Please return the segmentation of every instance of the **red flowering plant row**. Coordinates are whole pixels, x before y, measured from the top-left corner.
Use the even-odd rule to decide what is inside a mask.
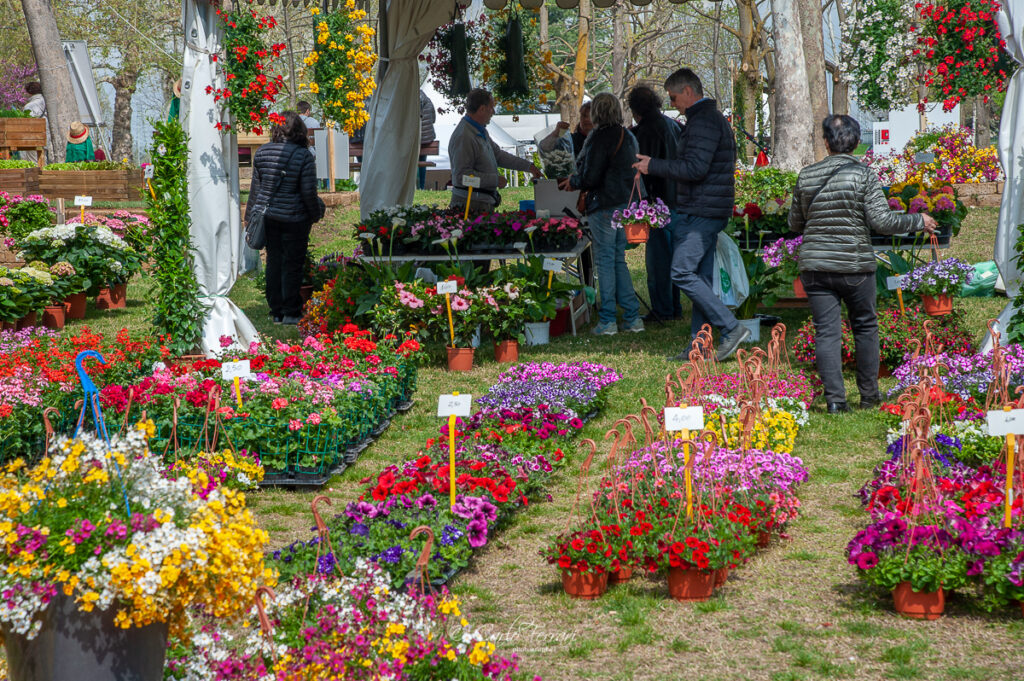
[[[151,372],[154,364],[168,357],[168,350],[159,339],[134,337],[124,328],[113,339],[93,332],[86,325],[75,334],[60,335],[42,328],[0,332],[0,453],[3,459],[23,457],[31,461],[42,454],[45,437],[44,410],[51,407],[58,411],[48,417],[56,431],[72,429],[77,415],[74,403],[83,396],[74,362],[76,355],[83,350],[93,350],[100,353],[106,361],[102,364],[90,359],[85,362],[84,370],[97,384],[106,381],[130,381]]]
[[[550,477],[565,461],[565,449],[584,424],[574,411],[558,404],[542,404],[483,408],[467,419],[458,419],[455,426],[454,506],[451,502],[451,478],[447,423],[410,460],[389,466],[365,480],[362,494],[329,523],[332,549],[326,562],[317,538],[296,542],[273,554],[284,577],[338,566],[346,574],[362,558],[381,564],[397,587],[415,577],[414,567],[422,546],[422,539],[410,539],[410,530],[423,524],[431,528],[435,538],[429,571],[434,582],[445,581],[469,563],[474,551],[487,544],[517,508],[526,506],[542,494]],[[571,374],[602,386],[605,391],[618,376],[605,366],[545,365],[545,370],[569,379]],[[527,370],[523,364],[518,375]]]
[[[138,416],[144,409],[157,425],[156,447],[175,441],[189,446],[210,440],[215,434],[238,450],[258,457],[268,474],[267,483],[279,482],[273,475],[298,473],[323,475],[344,461],[344,457],[375,431],[385,426],[396,407],[409,398],[415,386],[415,361],[420,349],[415,339],[402,340],[393,336],[374,339],[369,332],[349,325],[334,335],[308,336],[300,345],[274,341],[255,342],[245,349],[237,349],[232,338],[221,338],[225,350],[219,358],[203,359],[191,363],[164,365],[134,382],[108,383],[100,390],[103,407],[119,419]],[[251,373],[235,387],[231,379],[223,379],[223,365],[240,360],[248,361]]]
[[[1007,454],[1004,438],[989,437],[985,410],[974,397],[956,393],[960,386],[946,386],[944,372],[919,362],[917,384],[903,389],[904,398],[883,404],[881,410],[892,426],[885,458],[859,492],[866,514],[866,526],[855,535],[846,548],[849,562],[865,582],[888,591],[907,583],[914,592],[965,591],[982,608],[990,610],[1024,600],[1024,542],[1021,482],[1017,473],[1011,487],[1015,490],[1006,520]],[[925,441],[916,438],[923,423],[928,428]],[[918,407],[927,406],[927,416]]]

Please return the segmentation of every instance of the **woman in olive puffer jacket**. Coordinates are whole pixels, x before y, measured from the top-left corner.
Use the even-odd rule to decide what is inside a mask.
[[[881,402],[878,388],[879,346],[876,310],[875,257],[870,238],[872,230],[883,235],[919,231],[934,232],[936,221],[927,214],[898,214],[890,209],[875,172],[850,154],[860,141],[860,127],[855,119],[844,115],[831,115],[822,121],[824,138],[830,152],[830,157],[801,170],[794,192],[789,219],[790,230],[804,234],[799,254],[800,278],[808,297],[814,322],[816,366],[823,383],[828,413],[849,412],[842,373],[842,303],[846,304],[855,343],[856,375],[861,408],[873,408]]]

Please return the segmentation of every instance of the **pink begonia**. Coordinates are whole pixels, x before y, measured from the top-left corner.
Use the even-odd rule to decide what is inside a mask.
[[[271,405],[273,409],[278,410],[285,408],[289,403],[286,398],[275,398]]]
[[[219,343],[222,348],[227,348],[234,344],[234,340],[232,336],[226,335],[221,335],[219,338]]]
[[[294,431],[300,430],[303,425],[301,421],[296,419],[291,419],[289,422],[289,430]]]
[[[306,422],[312,425],[317,425],[321,423],[321,417],[319,413],[313,412],[307,417]]]

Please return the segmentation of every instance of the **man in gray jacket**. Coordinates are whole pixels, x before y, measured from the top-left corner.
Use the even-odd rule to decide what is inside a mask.
[[[468,192],[462,178],[467,175],[474,176],[480,180],[480,188],[473,188],[470,209],[481,211],[491,210],[501,203],[498,189],[507,186],[507,180],[497,172],[500,167],[531,173],[536,178],[541,177],[541,171],[532,163],[500,149],[488,136],[486,127],[495,113],[495,101],[488,90],[477,88],[470,91],[465,100],[466,113],[449,140],[449,155],[453,186],[450,206],[456,208],[465,209]]]
[[[849,412],[842,372],[842,302],[846,304],[855,343],[856,375],[861,408],[873,408],[881,402],[878,386],[879,344],[876,310],[876,261],[870,238],[871,233],[892,234],[920,231],[934,232],[937,222],[927,214],[900,214],[890,210],[876,173],[850,154],[860,142],[860,127],[856,120],[846,115],[830,115],[822,121],[823,136],[831,156],[801,170],[794,192],[789,217],[789,229],[804,234],[798,260],[801,279],[807,294],[814,322],[816,366],[823,382],[828,414]]]

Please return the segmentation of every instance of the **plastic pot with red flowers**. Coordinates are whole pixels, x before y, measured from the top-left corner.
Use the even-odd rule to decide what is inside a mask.
[[[578,530],[568,535],[555,538],[543,554],[549,563],[557,565],[561,569],[563,588],[570,597],[585,599],[594,599],[603,594],[607,588],[608,572],[617,572],[620,566],[616,547],[606,539],[611,528],[595,528],[586,530]]]

